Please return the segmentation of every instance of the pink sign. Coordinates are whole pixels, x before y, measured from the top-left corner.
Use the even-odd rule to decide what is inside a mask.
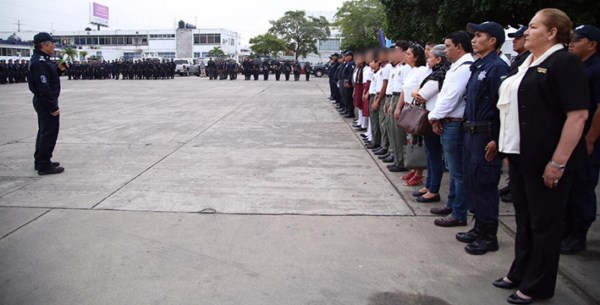
[[[109,17],[109,9],[108,7],[94,2],[93,5],[93,16],[98,18],[103,19],[108,21]]]

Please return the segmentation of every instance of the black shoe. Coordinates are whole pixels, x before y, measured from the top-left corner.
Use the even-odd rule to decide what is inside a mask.
[[[382,148],[374,152],[374,154],[379,156],[384,155],[388,152],[388,149]]]
[[[355,115],[351,114],[347,114],[343,117],[348,118],[354,119],[355,117]]]
[[[564,255],[571,255],[586,250],[586,240],[577,238],[570,236],[568,236],[562,240],[561,243],[560,249],[560,253]]]
[[[505,281],[504,278],[501,278],[493,282],[493,285],[496,287],[503,289],[514,289],[518,287],[519,286],[514,283]]]
[[[367,139],[368,137],[368,136],[364,134],[360,134],[361,137]]]
[[[52,167],[56,167],[60,166],[60,163],[58,162],[52,162],[51,165],[52,163]],[[39,169],[37,165],[34,165],[34,170],[38,171],[38,169]]]
[[[497,237],[497,224],[480,224],[480,233],[477,239],[465,247],[466,252],[472,255],[482,255],[488,252],[495,251],[499,249]]]
[[[511,203],[513,202],[513,198],[511,193],[509,193],[500,197],[501,201],[507,203]]]
[[[424,203],[429,203],[440,202],[441,200],[439,194],[430,198],[426,198],[422,196],[417,197],[416,200],[417,202]]]
[[[392,172],[406,172],[410,170],[406,168],[401,166],[395,165],[397,166],[395,166],[391,168],[389,168],[389,171]]]
[[[394,163],[395,161],[395,159],[393,155],[390,155],[390,156],[384,159],[381,160],[385,163]]]
[[[391,155],[392,154],[388,151],[387,153],[383,155],[379,155],[378,158],[378,159],[383,160],[390,157]]]
[[[424,192],[416,191],[417,192],[413,192],[412,195],[414,197],[418,197],[422,196],[428,192]]]
[[[52,167],[52,168],[45,170],[41,171],[43,170],[38,171],[38,175],[46,175],[59,174],[65,171],[63,167]]]
[[[515,292],[508,297],[507,302],[511,304],[531,304],[533,301],[533,299],[524,299],[518,296],[516,292]]]
[[[476,219],[475,224],[475,225],[472,229],[467,232],[460,232],[455,235],[456,239],[461,242],[469,244],[472,243],[478,239],[481,233],[479,225]]]
[[[510,193],[510,187],[508,186],[505,187],[499,190],[499,196],[503,196],[506,195]]]
[[[361,128],[355,128],[355,131],[358,132],[364,132],[368,130],[365,128],[359,127]]]
[[[379,149],[382,148],[378,145],[374,145],[372,142],[372,144],[366,147],[366,148],[374,151]]]

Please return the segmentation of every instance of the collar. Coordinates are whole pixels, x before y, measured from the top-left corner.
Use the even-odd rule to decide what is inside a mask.
[[[556,44],[544,52],[541,56],[534,61],[532,62],[533,58],[533,54],[529,54],[529,55],[521,65],[519,68],[528,69],[528,68],[537,66],[547,59],[548,57],[556,52],[564,49],[565,48],[563,44]]]
[[[39,55],[45,58],[46,59],[50,59],[50,56],[47,54],[39,50],[34,50],[34,53]]]
[[[499,58],[498,54],[494,51],[492,51],[484,57],[480,58],[479,58],[472,64],[470,68],[472,72],[473,71],[479,69],[480,69],[489,62],[493,61]]]
[[[467,53],[460,58],[454,63],[451,66],[450,70],[455,71],[465,62],[470,61],[474,61],[474,59],[470,53]]]

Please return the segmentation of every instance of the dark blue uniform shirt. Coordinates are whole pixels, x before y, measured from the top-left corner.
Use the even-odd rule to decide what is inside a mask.
[[[352,81],[353,73],[355,68],[355,64],[354,61],[349,61],[351,62],[347,62],[344,69],[343,74],[344,83],[346,84],[350,84],[354,83]]]
[[[471,75],[467,85],[465,115],[465,120],[469,122],[492,122],[492,138],[497,141],[499,132],[499,112],[497,108],[498,92],[503,77],[507,75],[509,70],[508,66],[503,60],[499,58],[495,51],[482,58],[480,58],[471,65]]]
[[[50,56],[40,51],[35,51],[31,58],[28,75],[28,83],[30,91],[34,94],[34,101],[39,103],[39,106],[51,113],[59,110],[58,99],[60,92],[60,81],[59,77],[61,72],[58,69],[56,64],[50,60]]]
[[[585,128],[584,134],[587,134],[590,128],[595,111],[598,111],[597,108],[600,103],[600,57],[594,55],[584,62],[587,77],[589,82],[590,90],[590,111],[588,119],[586,123]],[[595,144],[593,153],[591,157],[594,162],[596,163],[600,162],[600,140],[595,142]]]

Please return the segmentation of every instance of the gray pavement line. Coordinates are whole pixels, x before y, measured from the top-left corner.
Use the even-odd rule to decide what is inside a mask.
[[[95,208],[100,204],[118,192],[126,186],[135,180],[161,162],[185,146],[193,141],[198,137],[208,130],[221,121],[238,108],[236,107],[232,107],[231,110],[212,123],[194,136],[182,144],[177,147],[172,151],[154,163],[134,177],[119,187],[104,198],[91,207],[91,210]],[[255,97],[266,90],[269,86],[248,99],[251,100],[255,98]],[[238,104],[242,102],[241,100]]]
[[[367,149],[363,143],[360,143],[361,139],[360,138],[359,133],[355,132],[350,123],[352,119],[349,121],[344,119],[344,121],[354,136],[354,137],[358,139],[359,143],[364,151],[366,151],[375,164],[380,170],[386,179],[396,191],[400,197],[406,204],[409,208],[414,216],[416,216],[416,213],[414,209],[408,202],[408,201],[403,194],[403,192],[393,183],[391,179],[384,170],[379,164],[378,161],[371,152]]]
[[[369,217],[400,218],[418,217],[427,218],[432,218],[437,216],[435,215],[408,215],[386,214],[362,214],[358,213],[336,214],[303,213],[265,213],[223,212],[217,212],[205,213],[197,211],[181,211],[147,210],[138,210],[109,208],[97,208],[93,209],[87,208],[61,207],[24,206],[19,206],[15,205],[7,206],[0,205],[0,208],[29,209],[55,210],[64,211],[94,211],[117,212],[127,213],[170,214],[178,215],[179,214],[204,215],[208,216],[212,215],[227,216],[271,216],[275,217],[280,216],[316,217],[358,217],[365,218]]]
[[[584,287],[580,287],[575,279],[576,277],[575,275],[571,275],[568,271],[559,265],[558,274],[567,287],[572,290],[576,294],[586,299],[591,304],[600,304],[600,299],[595,298],[595,297],[587,292]],[[502,221],[502,219],[499,219],[499,227],[506,233],[514,240],[516,237],[516,232],[512,230],[509,226]]]
[[[33,181],[15,189],[10,191],[6,193],[0,194],[0,198],[21,190],[22,189],[36,182],[42,178],[36,177],[16,177],[19,178],[24,178],[33,179]],[[11,178],[15,178],[13,177],[8,177]],[[6,177],[8,176],[3,176]]]
[[[1,237],[0,236],[0,241],[14,233],[20,229],[37,220],[51,211],[51,209],[50,209],[48,210],[47,210],[43,213],[39,215],[31,220],[20,226],[8,233]]]

